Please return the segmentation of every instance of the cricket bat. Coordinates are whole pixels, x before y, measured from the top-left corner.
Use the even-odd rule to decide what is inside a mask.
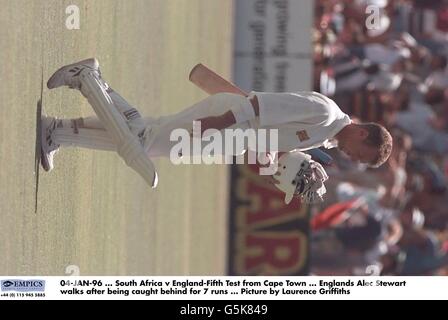
[[[201,89],[207,93],[211,95],[224,92],[237,94],[248,97],[248,94],[229,81],[225,79],[204,65],[202,64],[197,64],[191,71],[189,75],[189,80]],[[308,153],[319,162],[328,165],[332,163],[333,159],[331,156],[319,149],[307,150],[307,154]]]
[[[229,81],[225,79],[204,65],[202,64],[197,64],[191,71],[189,76],[189,80],[207,93],[211,95],[224,92],[232,93],[241,95],[248,96],[248,94]]]

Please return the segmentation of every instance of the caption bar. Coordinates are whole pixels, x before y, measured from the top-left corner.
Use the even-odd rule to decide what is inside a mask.
[[[164,300],[168,299],[179,300],[217,300],[230,299],[237,300],[244,299],[285,300],[306,299],[375,299],[396,298],[398,294],[401,299],[426,298],[436,299],[445,297],[444,291],[436,289],[445,287],[439,282],[448,282],[446,278],[416,277],[196,277],[164,277],[33,277],[27,278],[21,277],[1,278],[0,299],[127,299],[145,299]]]

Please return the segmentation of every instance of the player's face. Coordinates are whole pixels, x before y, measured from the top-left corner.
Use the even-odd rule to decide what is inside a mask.
[[[356,141],[356,140],[339,146],[339,149],[350,158],[354,162],[366,163],[370,163],[374,162],[378,154],[378,150],[376,148],[368,146],[362,141]]]

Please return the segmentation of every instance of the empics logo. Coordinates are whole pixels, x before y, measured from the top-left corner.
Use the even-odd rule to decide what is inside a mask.
[[[1,280],[1,291],[10,291],[29,292],[33,292],[37,291],[40,292],[44,292],[45,290],[45,280],[28,280],[14,279],[10,279],[8,280]]]
[[[12,281],[8,280],[4,281],[2,281],[2,288],[5,287],[7,288],[12,286],[14,283]]]

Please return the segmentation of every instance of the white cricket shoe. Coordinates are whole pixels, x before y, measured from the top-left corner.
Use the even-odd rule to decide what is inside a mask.
[[[54,130],[57,125],[57,119],[53,117],[42,116],[41,125],[41,164],[44,170],[48,172],[54,168],[54,155],[58,152],[59,148],[58,144],[54,143],[52,135]]]
[[[80,73],[86,68],[92,69],[100,73],[99,68],[99,61],[95,58],[92,58],[84,60],[68,65],[64,66],[57,70],[50,78],[47,83],[47,88],[52,89],[57,88],[65,85],[71,88],[75,89],[79,89],[80,85],[79,78]]]

